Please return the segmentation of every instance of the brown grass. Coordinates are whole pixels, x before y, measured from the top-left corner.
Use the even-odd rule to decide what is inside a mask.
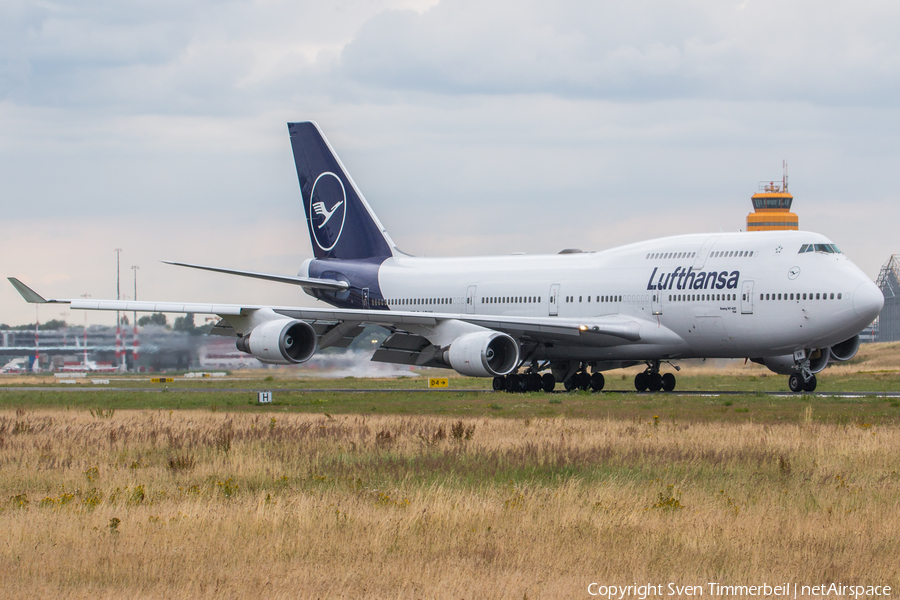
[[[646,421],[454,419],[408,417],[223,414],[204,412],[117,411],[106,416],[71,410],[0,413],[0,522],[5,542],[0,548],[0,597],[133,597],[510,598],[585,598],[588,583],[756,584],[789,581],[812,584],[835,582],[900,586],[899,429],[892,426],[822,425],[809,407],[789,425],[682,424],[652,418]]]

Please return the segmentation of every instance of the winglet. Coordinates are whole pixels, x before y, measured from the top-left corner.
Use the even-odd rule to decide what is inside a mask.
[[[14,277],[9,277],[8,279],[11,283],[27,302],[32,303],[39,303],[37,304],[47,303],[48,301],[30,288]]]

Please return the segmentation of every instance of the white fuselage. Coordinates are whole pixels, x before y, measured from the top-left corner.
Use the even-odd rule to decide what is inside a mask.
[[[731,357],[788,355],[796,350],[827,347],[853,337],[873,320],[881,306],[880,292],[870,279],[842,253],[798,252],[802,244],[832,244],[822,235],[808,232],[780,231],[774,232],[695,234],[657,239],[598,252],[551,255],[524,255],[459,258],[421,258],[400,256],[387,259],[379,268],[379,286],[389,310],[572,319],[590,319],[612,315],[640,320],[643,343],[593,347],[581,340],[572,347],[557,343],[541,350],[541,359],[580,358],[584,360],[643,360],[652,358]],[[666,335],[654,335],[653,329],[667,330]]]

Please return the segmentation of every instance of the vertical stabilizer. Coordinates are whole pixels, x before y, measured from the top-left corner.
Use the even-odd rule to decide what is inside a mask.
[[[384,258],[392,256],[393,243],[318,127],[314,122],[288,123],[292,147],[313,251],[317,259],[329,258],[350,260],[357,259]]]

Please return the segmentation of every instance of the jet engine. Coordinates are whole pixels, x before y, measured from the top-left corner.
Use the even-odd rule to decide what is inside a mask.
[[[492,331],[485,331],[466,334],[453,341],[443,354],[444,361],[460,374],[476,377],[494,377],[508,374],[517,367],[519,360],[519,348],[517,342],[509,335]]]
[[[789,375],[796,371],[795,361],[792,355],[784,355],[780,356],[774,356],[750,359],[752,362],[762,364],[772,371],[779,374],[785,375]],[[818,373],[824,369],[828,364],[831,353],[829,348],[815,349],[810,352],[810,370],[813,374]]]
[[[288,319],[280,319],[267,322],[254,328],[251,333],[238,339],[236,343],[237,350],[248,353],[264,363],[279,364],[295,364],[302,363],[310,359],[317,350],[317,334],[311,325],[305,321]]]
[[[846,361],[852,359],[856,354],[859,348],[860,342],[860,338],[858,334],[853,337],[831,347],[831,357],[836,360],[841,361]]]

